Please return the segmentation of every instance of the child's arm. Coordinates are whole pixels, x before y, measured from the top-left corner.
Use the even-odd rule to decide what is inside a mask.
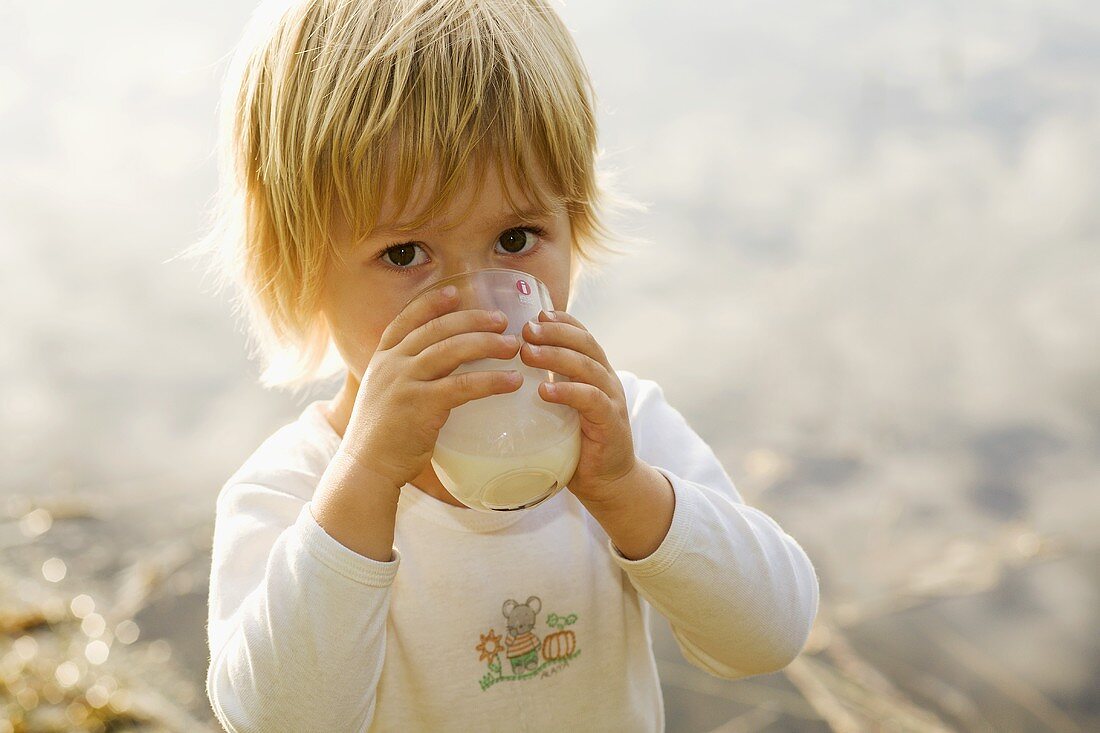
[[[520,350],[524,363],[568,376],[566,383],[538,386],[541,399],[577,408],[585,428],[578,465],[568,487],[607,533],[609,551],[639,593],[668,618],[685,657],[715,675],[733,678],[776,671],[790,663],[803,647],[817,612],[818,584],[812,564],[797,542],[762,511],[745,505],[711,449],[666,401],[657,383],[611,367],[604,349],[576,317],[564,311],[540,312],[539,323],[524,324],[525,338],[539,342],[539,352],[531,344]],[[628,556],[613,545],[616,539],[632,554]]]
[[[303,477],[279,475],[280,488],[238,481],[226,485],[217,501],[210,588],[208,696],[219,721],[230,731],[366,731],[375,710],[375,692],[385,656],[385,626],[391,586],[401,558],[395,547],[391,562],[380,562],[352,551],[327,534],[317,523],[305,498],[313,489]],[[342,471],[343,464],[332,462],[316,489],[340,492],[339,484],[355,480],[358,493],[369,493],[372,487]]]
[[[218,500],[211,578],[209,632],[211,659],[207,683],[209,700],[222,723],[232,731],[362,731],[374,717],[375,694],[385,655],[385,632],[390,590],[401,556],[392,546],[399,490],[429,465],[436,437],[450,409],[475,399],[519,389],[519,373],[494,370],[454,373],[459,364],[488,357],[509,359],[519,350],[519,340],[502,335],[507,319],[495,320],[489,310],[459,308],[454,286],[411,301],[390,323],[372,356],[339,448],[316,486],[295,469],[267,470],[261,479],[233,478]]]
[[[631,405],[630,418],[638,457],[664,474],[674,488],[675,504],[672,525],[654,553],[637,560],[626,559],[609,539],[607,547],[639,593],[667,618],[685,659],[716,676],[733,679],[777,671],[791,662],[802,650],[817,612],[819,588],[815,570],[801,546],[764,512],[745,504],[712,449],[692,430],[680,413],[667,403],[659,384],[619,371]]]

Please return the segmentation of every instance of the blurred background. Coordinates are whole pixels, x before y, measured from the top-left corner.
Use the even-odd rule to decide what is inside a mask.
[[[603,146],[627,193],[651,205],[619,225],[650,240],[581,285],[571,309],[598,337],[615,366],[661,382],[667,398],[714,448],[747,502],[769,513],[805,548],[820,575],[822,608],[806,651],[784,671],[733,683],[711,677],[685,663],[663,624],[655,639],[670,731],[1083,731],[1100,729],[1100,486],[1100,6],[1088,0],[880,3],[583,0],[556,4],[578,42],[599,94]],[[173,257],[198,237],[216,180],[213,152],[217,85],[253,3],[69,2],[0,2],[0,251],[4,258],[0,363],[0,731],[217,730],[204,693],[206,592],[215,495],[224,481],[267,436],[336,384],[299,397],[262,390],[225,296],[213,297],[199,269]]]

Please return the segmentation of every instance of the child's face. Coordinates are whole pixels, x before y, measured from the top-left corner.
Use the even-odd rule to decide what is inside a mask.
[[[427,205],[422,179],[411,192],[410,212],[397,212],[388,194],[382,202],[377,229],[363,240],[355,243],[341,233],[347,230],[338,223],[336,236],[345,260],[331,262],[326,273],[322,308],[330,322],[337,347],[355,378],[360,381],[385,329],[413,295],[428,284],[461,272],[492,267],[516,269],[532,274],[548,287],[556,309],[565,310],[569,299],[572,249],[571,223],[563,204],[547,216],[530,220],[513,215],[495,166],[489,165],[481,192],[474,202],[476,182],[471,173],[445,213],[418,231],[393,233],[384,232],[392,225],[409,221]],[[513,198],[522,211],[527,200],[513,187]],[[545,232],[539,235],[522,227],[533,225]],[[469,214],[460,219],[469,205]]]

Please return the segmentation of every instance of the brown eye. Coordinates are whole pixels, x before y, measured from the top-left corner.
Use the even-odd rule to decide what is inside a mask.
[[[524,230],[516,228],[517,229],[511,229],[501,235],[499,240],[506,251],[513,253],[517,253],[522,250],[526,244],[527,236]]]
[[[391,263],[400,267],[405,267],[412,263],[415,257],[415,249],[416,245],[410,243],[395,246],[386,250],[385,256]]]
[[[526,252],[531,252],[535,249],[536,243],[536,237],[540,237],[544,234],[543,230],[533,227],[517,227],[506,231],[499,237],[498,241],[508,254],[517,254],[524,253],[524,247],[527,247]]]

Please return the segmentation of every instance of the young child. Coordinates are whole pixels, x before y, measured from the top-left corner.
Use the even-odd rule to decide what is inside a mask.
[[[663,702],[650,638],[650,606],[668,619],[685,659],[716,677],[734,679],[781,670],[802,650],[818,608],[818,580],[807,554],[772,518],[745,504],[713,452],[666,400],[658,384],[612,366],[596,338],[566,307],[581,265],[609,247],[601,215],[612,194],[596,173],[595,96],[570,34],[546,0],[303,0],[260,7],[232,65],[226,88],[222,209],[200,251],[219,245],[218,271],[236,283],[266,361],[265,385],[302,385],[340,368],[344,385],[332,399],[312,401],[296,420],[273,433],[226,482],[217,499],[209,601],[209,701],[225,729],[235,731],[664,730]],[[578,409],[583,433],[580,463],[567,488],[533,509],[490,514],[466,508],[443,488],[429,463],[436,438],[452,407],[520,387],[516,372],[451,373],[461,363],[482,358],[509,359],[518,353],[524,362],[568,377],[538,395]],[[501,336],[506,326],[483,310],[459,310],[443,291],[404,303],[424,286],[449,275],[489,267],[520,269],[545,282],[558,309],[523,327],[523,343]]]

